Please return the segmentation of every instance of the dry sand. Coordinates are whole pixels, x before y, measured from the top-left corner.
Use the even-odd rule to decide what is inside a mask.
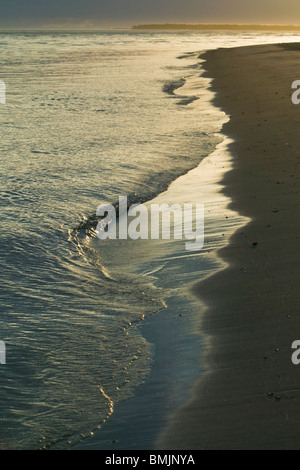
[[[300,339],[299,236],[300,184],[299,180],[300,148],[300,107],[291,103],[291,83],[300,78],[300,48],[288,46],[271,45],[218,50],[205,53],[207,76],[214,77],[213,88],[217,93],[215,103],[230,115],[230,121],[224,125],[223,133],[234,140],[230,147],[234,160],[234,168],[224,178],[224,190],[233,202],[231,208],[252,219],[249,224],[235,233],[227,247],[221,250],[220,257],[229,264],[226,269],[201,282],[196,288],[197,293],[208,307],[201,325],[201,330],[211,338],[207,359],[207,374],[193,389],[191,401],[170,418],[169,426],[160,437],[158,447],[164,449],[300,449],[300,367],[292,364],[292,341]]]

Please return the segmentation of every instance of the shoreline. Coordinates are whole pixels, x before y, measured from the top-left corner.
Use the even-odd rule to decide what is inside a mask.
[[[220,194],[220,181],[225,172],[231,167],[231,160],[227,151],[229,141],[225,140],[218,144],[214,152],[203,160],[197,167],[174,181],[167,190],[148,203],[156,202],[160,204],[170,201],[174,203],[186,198],[191,201],[191,193],[195,199],[205,200],[207,208],[207,225],[209,229],[206,235],[206,253],[179,251],[179,246],[184,251],[184,243],[179,241],[175,252],[170,254],[168,269],[179,271],[176,277],[170,280],[162,268],[162,277],[158,274],[154,285],[170,292],[166,299],[166,308],[148,317],[136,327],[146,341],[152,345],[152,362],[150,372],[145,381],[139,385],[130,398],[116,405],[114,412],[104,424],[89,437],[73,447],[74,450],[157,450],[157,438],[168,423],[169,416],[190,398],[190,384],[195,382],[200,375],[207,374],[201,359],[208,346],[209,339],[196,330],[204,307],[196,296],[191,294],[192,287],[199,274],[199,265],[203,279],[220,268],[220,260],[215,257],[217,247],[224,246],[232,231],[232,226],[241,226],[244,220],[226,208],[228,200]],[[155,273],[164,255],[168,258],[165,242],[154,241],[159,256],[155,259],[145,257],[144,267],[151,267]],[[216,232],[216,220],[226,220],[222,235]],[[188,276],[183,283],[179,283],[183,270],[183,265]],[[139,245],[142,249],[139,259],[144,255],[145,240]],[[199,181],[202,177],[202,185],[199,189]],[[148,242],[149,248],[153,247],[152,242]]]
[[[229,147],[234,160],[233,169],[224,175],[224,192],[231,200],[230,208],[252,220],[234,233],[228,245],[218,252],[227,267],[196,285],[194,290],[207,307],[200,331],[212,339],[206,358],[208,374],[194,386],[192,399],[174,413],[158,442],[159,449],[296,449],[300,447],[297,436],[300,426],[300,372],[291,360],[291,345],[300,335],[300,321],[298,317],[299,293],[296,286],[299,275],[299,222],[297,216],[299,209],[299,159],[297,155],[299,140],[297,126],[300,119],[299,110],[291,101],[291,83],[299,77],[298,62],[300,52],[294,46],[264,45],[209,51],[204,54],[206,76],[214,77],[212,88],[216,93],[214,103],[231,117],[221,131],[233,141]]]
[[[75,450],[157,450],[157,438],[168,422],[169,416],[190,398],[190,384],[195,382],[199,376],[206,373],[201,358],[207,348],[208,338],[198,333],[197,328],[201,311],[205,308],[196,296],[191,294],[192,285],[199,277],[199,268],[203,278],[218,270],[221,262],[215,255],[218,248],[225,245],[234,228],[244,223],[244,219],[228,209],[228,199],[222,195],[220,181],[232,164],[228,149],[229,141],[219,135],[219,142],[213,152],[202,160],[196,167],[172,182],[168,189],[146,204],[176,204],[186,201],[194,203],[201,201],[206,207],[206,220],[205,249],[198,252],[186,252],[184,240],[164,240],[133,242],[138,272],[143,275],[145,271],[155,274],[155,285],[169,293],[166,298],[166,308],[148,317],[137,327],[146,341],[152,345],[152,363],[149,375],[146,379],[135,391],[132,397],[118,404],[109,419],[89,437],[72,448]],[[212,96],[209,92],[207,99],[200,100],[198,105],[204,112],[208,112]],[[218,115],[223,122],[228,119],[222,112],[213,108],[211,110],[216,120]],[[223,232],[218,234],[217,227],[224,220]],[[127,250],[129,257],[132,249],[127,245]],[[195,85],[193,80],[191,84],[191,94]],[[130,261],[124,259],[125,266]],[[115,260],[111,260],[112,265],[116,265]],[[170,278],[167,273],[174,273]]]

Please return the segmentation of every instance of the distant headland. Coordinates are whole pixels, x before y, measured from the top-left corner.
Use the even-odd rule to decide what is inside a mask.
[[[267,25],[245,24],[181,24],[149,24],[135,25],[131,28],[134,30],[247,30],[270,31],[278,30],[281,31],[295,31],[300,30],[300,25]]]

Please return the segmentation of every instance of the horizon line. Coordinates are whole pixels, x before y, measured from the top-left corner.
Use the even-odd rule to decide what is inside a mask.
[[[213,28],[248,28],[268,28],[291,29],[300,29],[300,24],[281,24],[251,23],[216,23],[154,23],[133,25],[131,29],[141,29],[160,28],[164,29],[175,28],[179,29],[194,28],[204,29]]]
[[[88,28],[81,28],[75,25],[73,27],[69,26],[47,27],[48,26],[18,27],[0,27],[0,33],[21,32],[79,32],[83,33],[86,32],[115,31],[127,31],[156,29],[165,30],[205,30],[214,29],[219,30],[223,29],[234,30],[232,29],[240,30],[244,29],[257,30],[255,29],[266,30],[300,30],[300,24],[267,24],[263,23],[259,24],[253,23],[230,23],[158,23],[140,24],[128,26],[108,26]]]

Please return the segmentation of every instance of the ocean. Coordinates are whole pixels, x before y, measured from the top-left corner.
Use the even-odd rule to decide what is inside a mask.
[[[163,195],[164,202],[173,202],[166,196],[169,185],[197,167],[222,141],[221,128],[227,117],[211,103],[210,80],[205,77],[199,55],[207,49],[245,45],[297,41],[297,33],[229,32],[158,32],[105,31],[93,33],[49,32],[0,33],[0,80],[6,84],[6,104],[0,104],[1,197],[0,270],[0,340],[6,343],[6,365],[0,365],[1,415],[0,446],[4,449],[65,449],[82,442],[112,416],[120,404],[133,397],[137,388],[147,380],[155,362],[155,339],[151,341],[142,334],[141,323],[162,314],[162,323],[168,329],[168,314],[185,319],[185,329],[194,332],[201,309],[183,288],[218,268],[218,262],[207,256],[220,246],[221,234],[214,232],[214,224],[211,220],[204,250],[193,254],[185,253],[182,241],[174,240],[151,242],[115,240],[103,243],[93,234],[80,229],[80,225],[96,212],[98,206],[105,203],[114,204],[120,196],[130,196],[134,202],[155,200]],[[183,356],[176,366],[179,384],[183,375],[186,381],[201,374],[201,364],[190,365]],[[184,384],[174,391],[169,412],[185,397]],[[227,223],[226,230],[231,231],[239,221],[238,217]],[[180,185],[174,199],[180,202]],[[172,341],[167,347],[172,358]],[[185,195],[181,202],[189,202],[189,196]],[[201,170],[197,175],[201,187]]]

